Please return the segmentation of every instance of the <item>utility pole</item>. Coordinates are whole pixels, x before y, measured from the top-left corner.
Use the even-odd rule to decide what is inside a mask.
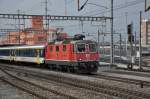
[[[115,64],[114,63],[114,50],[113,37],[113,0],[111,0],[111,19],[112,17],[111,22],[111,65]]]
[[[47,18],[48,13],[47,15],[48,10],[47,6],[48,2],[49,1],[45,0],[44,4],[45,2],[45,27],[47,39],[46,39],[48,43],[48,32],[49,26],[49,22]]]
[[[21,35],[20,30],[20,17],[19,19],[20,14],[20,10],[19,9],[17,10],[18,14],[18,25],[19,35],[18,33],[19,44],[20,46],[20,33]]]
[[[122,45],[121,47],[122,43],[121,45],[122,41],[122,39],[121,32],[119,36],[120,36],[120,63],[121,61],[121,51]]]
[[[67,14],[67,0],[65,0],[65,17]]]
[[[105,36],[105,32],[106,32],[106,23],[105,23],[105,20],[104,21],[102,21],[102,25],[101,26],[102,28],[101,28],[101,34],[102,34],[102,45],[101,46],[102,46],[102,52],[101,52],[104,55],[105,53],[104,53],[105,50],[104,50],[104,46],[106,45],[104,44],[104,36]],[[105,30],[104,30],[105,29]],[[105,31],[105,32],[104,32]]]
[[[9,39],[8,37],[9,41],[9,45],[10,43],[10,32],[8,32],[9,37],[8,35]]]
[[[98,54],[100,51],[100,36],[99,27],[98,30]]]
[[[23,20],[23,27],[25,30],[25,17]],[[24,14],[26,13],[24,12],[23,12]]]
[[[139,38],[140,36],[139,41],[139,67],[140,71],[142,68],[141,63],[142,59],[141,56],[142,58],[141,53],[141,49],[142,51],[141,46],[141,31],[142,19],[142,11],[140,11],[140,33]]]
[[[135,34],[135,53],[137,51],[136,46],[136,31]]]
[[[134,59],[133,55],[134,57],[133,52],[133,22],[131,22],[131,38],[129,39],[131,39],[130,43],[131,51],[130,49],[131,53],[131,70],[133,67]]]
[[[78,12],[80,7],[79,4],[80,6],[80,1],[79,0],[77,1],[78,7]]]
[[[127,41],[128,41],[126,37],[126,57],[128,56],[128,42]],[[125,12],[126,20],[126,26],[128,25],[128,12]],[[128,29],[126,28],[126,34],[128,31]]]
[[[81,21],[81,25],[82,33],[84,33],[83,30],[83,25],[84,25],[83,21]]]

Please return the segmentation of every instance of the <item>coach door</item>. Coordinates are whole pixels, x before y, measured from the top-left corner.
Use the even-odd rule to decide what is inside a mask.
[[[14,59],[14,50],[10,50],[10,61],[13,61]]]
[[[36,54],[35,55],[36,59],[36,63],[39,64],[40,64],[40,49],[36,49],[36,53],[35,51]]]
[[[13,52],[13,60],[16,60],[16,49],[14,49]]]

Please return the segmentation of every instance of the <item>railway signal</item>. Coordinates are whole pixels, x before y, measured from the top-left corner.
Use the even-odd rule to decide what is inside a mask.
[[[132,24],[130,24],[127,26],[128,34],[128,42],[131,42],[129,43],[134,42],[134,37],[132,33],[133,27],[132,29]]]

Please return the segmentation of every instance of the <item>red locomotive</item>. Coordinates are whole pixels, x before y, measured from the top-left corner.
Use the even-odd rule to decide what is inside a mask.
[[[65,69],[70,71],[83,72],[96,72],[98,68],[99,55],[98,54],[97,46],[96,42],[95,42],[88,40],[81,40],[77,38],[74,40],[67,40],[59,41],[52,43],[48,45],[45,51],[45,62],[51,66],[48,66],[53,68],[57,67],[61,69]]]
[[[89,40],[83,40],[84,35],[76,35],[74,38],[70,39],[61,40],[49,43],[48,45],[32,46],[20,46],[2,47],[0,49],[0,59],[3,60],[11,61],[26,62],[41,64],[47,64],[50,69],[54,69],[72,72],[85,73],[92,73],[97,71],[98,69],[99,61],[99,57],[97,43],[93,41]]]

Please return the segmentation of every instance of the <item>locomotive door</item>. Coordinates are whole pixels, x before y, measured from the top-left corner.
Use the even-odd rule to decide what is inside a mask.
[[[62,54],[61,59],[64,60],[68,60],[68,54],[70,53],[67,53],[67,47],[68,46],[64,45],[62,47]]]
[[[10,61],[13,61],[14,59],[14,50],[10,50]]]
[[[13,60],[16,60],[16,50],[14,48],[13,53]]]

